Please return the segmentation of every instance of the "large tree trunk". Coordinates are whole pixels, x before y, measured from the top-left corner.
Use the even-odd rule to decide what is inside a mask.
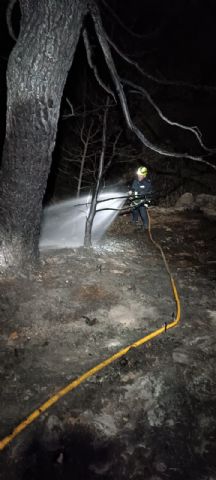
[[[7,85],[8,89],[7,106],[6,136],[4,148],[0,184],[0,265],[21,266],[25,263],[31,263],[37,256],[42,206],[42,202],[52,161],[52,154],[55,144],[61,99],[68,72],[71,65],[79,37],[87,2],[83,0],[20,0],[20,5],[22,17],[19,37],[10,57],[7,72]]]

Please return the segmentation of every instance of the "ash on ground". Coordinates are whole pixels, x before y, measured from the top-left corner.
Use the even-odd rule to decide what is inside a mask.
[[[81,385],[78,389],[67,395],[16,438],[0,455],[0,480],[72,479],[135,480],[216,480],[216,297],[215,291],[216,265],[214,250],[216,231],[215,221],[204,217],[203,212],[151,208],[153,236],[164,249],[180,295],[182,308],[181,322],[179,326],[140,348],[131,350],[127,355]],[[0,303],[1,325],[0,355],[1,393],[1,438],[8,434],[26,416],[60,388],[118,350],[172,320],[175,310],[170,283],[159,252],[151,243],[147,233],[131,225],[129,217],[125,215],[116,220],[99,246],[90,250],[82,248],[43,252],[40,267],[30,278],[2,278]]]

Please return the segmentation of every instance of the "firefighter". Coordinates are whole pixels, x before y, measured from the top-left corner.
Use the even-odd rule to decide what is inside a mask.
[[[131,205],[132,223],[137,225],[139,214],[142,221],[144,231],[148,229],[148,222],[147,207],[150,202],[150,198],[152,193],[152,187],[150,179],[147,177],[148,171],[145,166],[140,166],[137,171],[137,179],[134,179],[131,188],[129,192],[129,197],[131,201]]]

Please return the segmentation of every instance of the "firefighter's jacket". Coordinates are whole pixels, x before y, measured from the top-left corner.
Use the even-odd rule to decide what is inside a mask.
[[[137,207],[135,206],[143,205],[145,202],[145,198],[141,198],[146,195],[147,200],[149,198],[153,191],[151,182],[149,178],[144,178],[144,179],[140,181],[137,179],[134,180],[132,184],[131,191],[132,189],[132,206]]]

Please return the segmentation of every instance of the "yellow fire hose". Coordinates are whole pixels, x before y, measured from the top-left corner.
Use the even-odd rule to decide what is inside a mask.
[[[153,238],[151,232],[151,219],[147,209],[149,222],[148,233],[149,231],[149,236],[154,245],[160,250],[167,272],[170,278],[174,298],[176,305],[176,313],[175,318],[171,323],[166,323],[160,328],[147,335],[128,346],[122,349],[110,357],[89,370],[60,390],[34,411],[16,427],[14,429],[11,433],[0,441],[0,450],[2,450],[13,441],[15,437],[25,429],[46,411],[68,393],[77,388],[82,383],[115,361],[128,353],[131,349],[136,348],[146,343],[170,329],[176,326],[180,320],[180,302],[177,289],[162,248]]]

